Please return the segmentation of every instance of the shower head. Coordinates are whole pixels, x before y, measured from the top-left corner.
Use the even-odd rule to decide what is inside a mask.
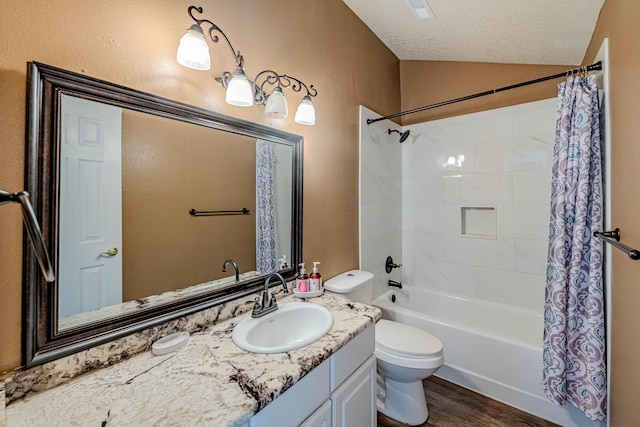
[[[410,130],[406,130],[405,132],[401,132],[397,130],[388,129],[388,134],[394,133],[394,132],[399,134],[400,136],[399,142],[402,143],[407,139],[410,133]]]

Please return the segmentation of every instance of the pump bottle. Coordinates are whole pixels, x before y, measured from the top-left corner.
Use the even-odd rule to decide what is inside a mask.
[[[308,292],[309,290],[309,286],[308,282],[310,277],[306,274],[305,265],[304,263],[300,263],[299,266],[300,267],[298,275],[296,277],[296,287],[299,293],[300,292]]]
[[[284,256],[278,260],[279,262],[279,271],[281,271],[285,270],[289,268],[287,264],[286,257],[286,255],[282,255]]]
[[[313,265],[312,273],[309,277],[309,290],[313,292],[314,291],[320,291],[323,289],[322,284],[322,278],[318,270],[317,265],[321,263],[319,262],[313,262],[314,266]]]

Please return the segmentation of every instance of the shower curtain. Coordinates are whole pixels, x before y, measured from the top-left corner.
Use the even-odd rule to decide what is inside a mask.
[[[601,240],[593,237],[593,231],[600,231],[603,221],[603,201],[598,92],[596,84],[596,76],[571,76],[559,85],[556,136],[554,150],[545,305],[544,312],[543,387],[550,400],[558,404],[569,402],[581,410],[591,420],[604,420],[606,416],[606,350],[603,275],[603,249]]]
[[[275,156],[272,142],[258,139],[256,144],[256,203],[257,207],[256,228],[256,267],[257,271],[263,274],[271,273],[276,271],[277,260],[276,245],[276,235],[274,173],[274,168]]]

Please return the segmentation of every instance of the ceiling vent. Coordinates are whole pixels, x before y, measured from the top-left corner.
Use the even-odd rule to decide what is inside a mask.
[[[435,19],[435,15],[428,4],[426,0],[406,0],[413,12],[417,18],[421,20],[430,19]]]

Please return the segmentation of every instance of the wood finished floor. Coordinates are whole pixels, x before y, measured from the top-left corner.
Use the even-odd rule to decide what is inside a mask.
[[[451,383],[445,380],[431,376],[423,382],[429,412],[429,416],[426,423],[419,425],[423,427],[532,427],[559,427],[558,425],[532,415]],[[406,425],[378,413],[377,422],[378,427],[405,427]]]

